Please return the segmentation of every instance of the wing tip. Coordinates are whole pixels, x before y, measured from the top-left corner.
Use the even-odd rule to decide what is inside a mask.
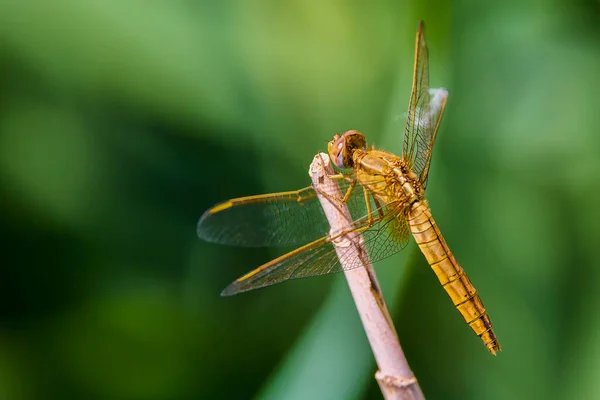
[[[239,285],[239,279],[231,283],[222,290],[220,294],[221,297],[228,297],[251,290],[253,289],[244,288]]]
[[[207,235],[205,222],[210,215],[212,215],[211,211],[210,209],[205,212],[202,215],[198,221],[196,227],[196,233],[199,238],[206,241],[209,241],[209,236]]]
[[[220,296],[223,297],[228,297],[237,294],[237,291],[233,285],[234,284],[230,284],[221,291]]]
[[[211,216],[228,209],[232,207],[232,201],[226,201],[217,204],[205,211],[200,218],[196,226],[196,233],[199,238],[208,242],[214,242],[214,238],[210,234],[210,230],[207,226],[206,222]]]
[[[426,46],[425,33],[425,24],[424,20],[420,20],[418,25],[416,37],[416,54],[418,54],[420,50],[419,47],[424,46]],[[417,61],[417,57],[415,57],[415,64]]]

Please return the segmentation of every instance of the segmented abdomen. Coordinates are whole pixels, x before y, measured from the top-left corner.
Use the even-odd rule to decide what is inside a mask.
[[[456,307],[467,323],[482,340],[490,352],[495,355],[501,348],[493,331],[490,319],[476,290],[463,270],[450,251],[441,233],[437,227],[425,200],[413,204],[407,216],[407,220],[414,238],[444,288]]]

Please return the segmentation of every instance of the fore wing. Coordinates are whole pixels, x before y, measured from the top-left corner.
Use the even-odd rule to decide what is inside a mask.
[[[329,235],[330,227],[317,196],[316,190],[310,185],[302,190],[236,198],[216,205],[204,213],[197,225],[197,233],[201,239],[211,242],[230,245],[252,247],[301,246]],[[346,202],[353,219],[358,219],[368,214],[362,187],[357,183]],[[332,181],[327,184],[339,186],[344,194],[350,189],[349,181],[355,179],[350,174],[347,180]],[[354,221],[348,220],[348,229],[352,229]]]
[[[429,89],[429,72],[428,49],[424,34],[424,24],[421,20],[416,38],[414,69],[411,94],[407,116],[403,146],[403,159],[408,162],[409,166],[419,177],[424,186],[426,185],[433,146],[445,107],[448,93],[445,89]]]

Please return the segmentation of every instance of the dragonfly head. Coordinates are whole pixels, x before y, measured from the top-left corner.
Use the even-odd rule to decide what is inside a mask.
[[[335,166],[342,169],[351,168],[354,166],[353,156],[354,151],[358,149],[365,150],[366,148],[366,140],[363,134],[356,130],[345,131],[343,135],[336,134],[328,144],[328,153]]]

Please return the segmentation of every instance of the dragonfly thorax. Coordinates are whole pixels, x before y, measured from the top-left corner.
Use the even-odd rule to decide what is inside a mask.
[[[414,203],[423,198],[423,193],[422,186],[416,174],[412,172],[406,162],[402,158],[381,150],[372,149],[368,150],[356,150],[354,153],[354,171],[357,181],[364,187],[380,202],[384,204],[393,204],[399,209],[406,209]]]
[[[360,131],[350,130],[341,135],[336,134],[328,145],[329,156],[336,167],[343,169],[353,168],[359,183],[371,191],[376,198],[385,204],[390,203],[402,204],[404,208],[419,200],[423,199],[423,192],[421,183],[417,176],[410,168],[403,158],[384,151],[373,149],[367,150],[365,137]]]

